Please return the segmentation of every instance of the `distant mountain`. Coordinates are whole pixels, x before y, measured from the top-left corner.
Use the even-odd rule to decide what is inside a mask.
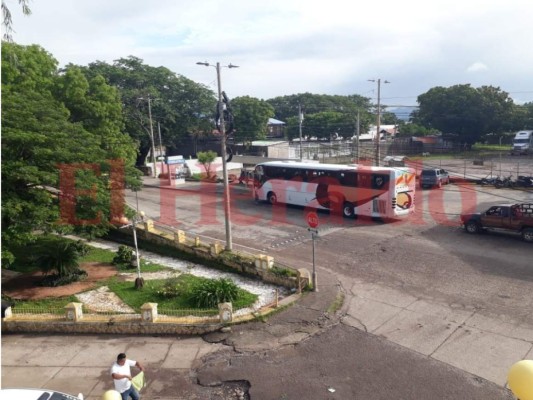
[[[414,107],[387,107],[386,110],[387,112],[391,112],[395,114],[397,118],[404,121],[408,121],[411,113],[417,108]]]

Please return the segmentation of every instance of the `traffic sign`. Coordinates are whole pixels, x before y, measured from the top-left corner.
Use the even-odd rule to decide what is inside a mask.
[[[319,221],[318,216],[316,212],[309,212],[307,215],[307,223],[309,227],[314,229],[318,227],[319,223]]]
[[[180,155],[178,156],[168,156],[167,159],[166,163],[169,165],[176,164],[185,164],[185,159],[183,158],[184,157]]]

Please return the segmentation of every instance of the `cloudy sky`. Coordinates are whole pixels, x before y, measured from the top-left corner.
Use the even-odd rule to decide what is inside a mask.
[[[30,0],[31,16],[23,17],[17,0],[4,0],[13,12],[14,41],[21,44],[39,44],[54,56],[61,66],[70,63],[86,65],[97,60],[109,62],[132,54],[152,66],[164,66],[177,73],[216,89],[216,70],[196,65],[198,61],[239,65],[240,69],[222,69],[222,85],[230,98],[246,95],[264,99],[305,92],[342,95],[357,94],[375,99],[378,85],[367,80],[380,78],[391,82],[381,85],[382,105],[416,105],[416,97],[433,87],[463,84],[497,86],[509,93],[516,103],[533,102],[533,3],[529,0],[413,0],[398,1],[300,0]]]

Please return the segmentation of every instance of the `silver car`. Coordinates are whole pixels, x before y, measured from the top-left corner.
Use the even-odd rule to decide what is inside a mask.
[[[450,178],[448,173],[446,170],[438,168],[431,169],[423,169],[420,176],[420,188],[431,187],[442,187],[443,184],[450,184]]]

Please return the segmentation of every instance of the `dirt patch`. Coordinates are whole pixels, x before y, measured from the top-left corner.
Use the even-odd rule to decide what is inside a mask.
[[[117,270],[113,265],[106,263],[90,262],[80,264],[80,268],[86,271],[88,275],[85,280],[58,287],[46,287],[38,286],[38,282],[43,279],[43,274],[39,272],[28,274],[23,274],[10,278],[3,277],[2,282],[2,293],[14,299],[27,300],[34,300],[52,297],[60,297],[69,296],[95,288],[97,285],[98,281],[104,280],[110,277],[117,275]]]

